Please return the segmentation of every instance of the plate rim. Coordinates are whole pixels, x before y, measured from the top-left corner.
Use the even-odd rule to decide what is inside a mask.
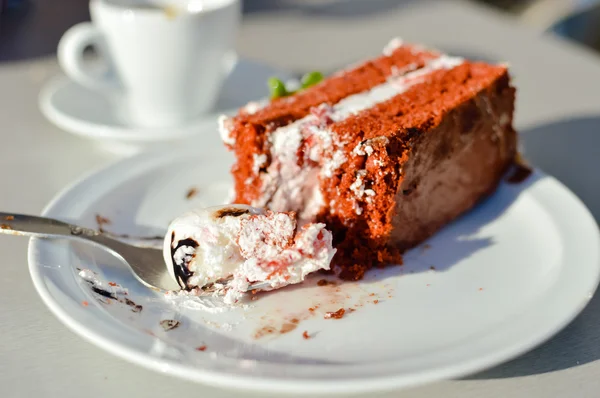
[[[575,319],[590,301],[600,282],[600,233],[597,223],[584,203],[561,182],[536,170],[536,174],[546,177],[554,184],[554,189],[559,189],[586,220],[591,230],[585,233],[592,233],[596,243],[590,249],[595,250],[595,260],[595,267],[587,267],[588,271],[593,271],[593,277],[586,288],[588,296],[577,305],[573,305],[568,314],[552,322],[553,326],[532,334],[500,352],[487,353],[470,360],[440,368],[436,368],[414,374],[386,374],[380,377],[354,380],[344,379],[332,384],[332,380],[315,379],[273,378],[262,376],[252,377],[204,368],[191,369],[189,366],[164,358],[160,361],[148,354],[129,347],[123,343],[104,336],[99,332],[87,327],[63,309],[48,290],[43,279],[43,267],[38,267],[37,250],[39,239],[33,238],[28,245],[28,262],[30,274],[35,288],[44,303],[57,318],[71,330],[85,339],[116,356],[149,369],[191,381],[228,389],[280,393],[311,393],[334,394],[354,392],[363,393],[413,387],[440,380],[460,377],[487,369],[512,359],[540,345],[551,338]],[[42,211],[42,215],[60,217],[54,210],[76,190],[90,179],[101,178],[130,164],[153,161],[159,164],[167,159],[181,159],[183,154],[157,150],[144,153],[114,162],[106,166],[90,171],[58,192]],[[197,152],[190,149],[187,155],[199,156]],[[165,368],[161,363],[167,362],[169,366]],[[232,377],[240,382],[231,383]]]

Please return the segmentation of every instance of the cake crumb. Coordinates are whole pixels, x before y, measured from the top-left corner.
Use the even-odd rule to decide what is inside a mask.
[[[6,216],[5,219],[6,221],[10,221],[14,220],[14,216],[10,215]]]
[[[340,309],[334,312],[327,312],[324,317],[324,319],[340,319],[344,316],[345,312],[345,310],[344,308],[340,308]]]
[[[283,324],[279,332],[279,333],[284,334],[296,329],[297,325],[296,323],[287,323]]]
[[[101,214],[96,214],[95,217],[97,225],[97,227],[100,232],[104,232],[104,226],[107,225],[111,224],[111,223],[110,219],[107,218],[100,215]]]
[[[378,301],[377,299],[373,301],[373,304],[378,304],[379,303],[379,299]]]
[[[12,227],[10,225],[4,224],[0,224],[0,229],[7,230],[12,230]]]
[[[336,284],[335,282],[326,280],[327,279],[322,279],[317,282],[317,286],[329,286],[327,285],[335,286]]]
[[[167,331],[172,330],[180,326],[180,322],[176,320],[169,319],[167,320],[162,320],[159,322],[164,331]]]
[[[88,307],[89,306],[89,302],[84,300],[83,302],[82,300],[82,304],[84,307]]]
[[[187,191],[186,195],[186,199],[191,199],[197,195],[198,194],[198,190],[196,187],[192,187]]]
[[[202,345],[198,347],[196,347],[197,352],[198,351],[204,351],[208,348],[207,347],[206,345]]]
[[[430,270],[436,270],[435,266],[430,266]]]
[[[483,291],[483,288],[479,288],[479,291]]]
[[[431,284],[426,284],[427,287],[431,286],[429,285]]]
[[[310,339],[311,337],[306,330],[305,330],[302,335],[302,337],[306,340]]]
[[[265,326],[256,331],[256,332],[253,337],[255,338],[253,339],[259,339],[269,334],[274,334],[277,330],[272,326]]]

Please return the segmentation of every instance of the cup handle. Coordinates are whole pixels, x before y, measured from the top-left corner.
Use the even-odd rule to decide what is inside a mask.
[[[91,22],[84,22],[75,25],[65,32],[60,40],[57,53],[60,66],[69,77],[82,85],[94,90],[111,91],[116,91],[121,89],[121,83],[113,76],[116,76],[115,72],[109,57],[105,40],[101,32]],[[92,72],[90,65],[87,65],[83,58],[85,48],[91,45],[95,47],[99,54],[109,66],[109,71],[103,75]]]

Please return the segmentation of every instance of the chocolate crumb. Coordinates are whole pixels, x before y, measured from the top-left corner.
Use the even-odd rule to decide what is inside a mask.
[[[311,337],[306,330],[305,330],[302,335],[302,337],[306,340],[311,338]]]
[[[322,279],[317,282],[317,286],[329,286],[327,285],[335,286],[336,284],[335,282],[326,280],[327,279]]]
[[[198,194],[198,189],[194,187],[193,187],[189,189],[186,194],[186,199],[191,199]]]
[[[92,285],[91,287],[92,291],[100,295],[101,296],[111,299],[118,300],[118,297],[112,293],[105,290]]]
[[[435,266],[430,266],[430,270],[435,270],[436,269]]]
[[[131,300],[127,298],[124,299],[125,304],[131,307],[132,312],[138,313],[142,311],[143,308],[142,305],[136,305],[136,303]]]
[[[5,230],[11,230],[13,229],[10,225],[4,224],[0,224],[0,229]]]
[[[324,317],[326,319],[340,319],[344,316],[345,312],[345,310],[344,308],[340,308],[340,309],[334,312],[327,312]]]
[[[204,351],[208,348],[207,347],[206,345],[204,345],[197,347],[196,350],[199,351]]]
[[[507,178],[506,181],[511,184],[517,184],[521,183],[527,179],[533,172],[531,168],[521,165],[515,165],[511,173]]]
[[[162,330],[166,331],[172,330],[180,326],[180,322],[176,320],[170,319],[166,320],[161,320],[160,322],[160,326],[164,329]]]
[[[98,229],[100,232],[104,232],[104,226],[107,225],[111,224],[111,223],[110,219],[107,218],[100,215],[101,214],[96,214],[95,217]]]
[[[5,219],[6,221],[10,221],[14,220],[14,216],[10,215],[8,216],[6,216]]]
[[[511,184],[516,184],[520,183],[524,181],[533,173],[533,169],[527,164],[520,153],[517,154],[513,162],[513,166],[510,172],[510,174],[506,179],[507,182]]]

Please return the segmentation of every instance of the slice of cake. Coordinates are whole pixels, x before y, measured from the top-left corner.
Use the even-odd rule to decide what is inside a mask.
[[[512,126],[515,94],[506,66],[464,60],[394,39],[384,50],[381,56],[335,74],[313,86],[265,103],[251,103],[234,117],[221,119],[220,131],[225,143],[235,154],[237,161],[232,168],[236,196],[234,202],[281,211],[295,211],[299,217],[299,223],[324,222],[333,232],[334,244],[338,250],[333,262],[341,270],[340,277],[359,280],[370,267],[387,263],[400,263],[402,252],[417,245],[494,191],[504,173],[511,164],[516,152],[516,134]]]

